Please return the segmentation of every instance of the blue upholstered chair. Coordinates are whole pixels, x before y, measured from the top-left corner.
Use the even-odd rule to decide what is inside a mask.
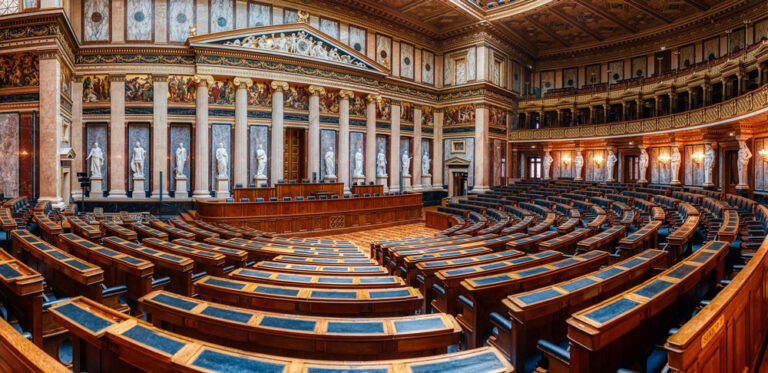
[[[232,198],[226,198],[226,202],[234,202],[234,199]]]
[[[332,196],[331,194],[331,199],[338,199],[339,197],[338,195],[334,194]]]
[[[258,202],[263,202],[264,200],[265,199],[261,197],[257,197],[255,201]]]
[[[249,202],[249,198],[240,198],[240,202]]]
[[[252,183],[250,184],[249,185],[250,188],[255,188],[256,186],[256,185]]]
[[[325,195],[320,195],[319,198],[320,200],[324,200],[327,199],[327,196]]]
[[[377,193],[374,193],[375,198],[376,197],[380,196],[380,193],[376,192]]]
[[[283,196],[283,201],[291,201],[291,197],[286,197],[288,196],[284,197]]]
[[[359,194],[353,194],[353,198],[358,198],[359,196]]]
[[[302,196],[297,196],[296,199],[296,201],[303,201],[304,199],[304,197]]]
[[[304,179],[303,178],[302,183],[310,183],[310,180],[308,179]]]
[[[283,179],[279,179],[278,182],[278,184],[284,184],[284,180]]]
[[[345,194],[344,193],[343,198],[350,198],[350,195],[349,194]]]
[[[369,185],[374,185],[374,183],[375,182],[371,181],[370,180]]]
[[[237,188],[241,188],[244,186],[241,184],[236,184],[235,187]]]
[[[384,192],[384,196],[389,196],[389,192]]]
[[[364,193],[364,195],[362,196],[366,197],[370,197],[370,194],[368,193]]]
[[[270,197],[269,201],[276,201],[278,200],[277,197]]]
[[[310,200],[314,200],[317,198],[314,196],[308,196],[307,199]]]
[[[261,186],[262,187],[266,188],[267,186],[268,188],[268,184],[266,183],[262,183]]]
[[[295,184],[296,182],[296,180],[289,180],[289,184]]]

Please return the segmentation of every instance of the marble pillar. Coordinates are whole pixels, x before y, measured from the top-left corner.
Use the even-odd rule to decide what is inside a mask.
[[[366,98],[366,133],[365,144],[364,171],[366,176],[366,180],[368,183],[376,181],[376,102],[379,98],[379,96],[369,95]]]
[[[308,89],[310,93],[309,102],[309,119],[307,140],[308,150],[308,178],[311,179],[315,174],[319,182],[320,174],[320,126],[319,122],[320,116],[320,108],[319,101],[320,95],[325,95],[325,89],[320,86],[311,85]]]
[[[337,174],[339,178],[339,181],[344,183],[344,192],[348,194],[350,183],[350,139],[349,116],[349,99],[354,97],[354,93],[347,90],[341,90],[339,93],[339,135],[338,163]]]
[[[111,106],[110,111],[110,127],[109,131],[110,149],[108,160],[109,164],[109,198],[126,198],[126,156],[127,158],[126,147],[125,112],[125,75],[109,75],[111,96],[110,99]]]
[[[433,155],[432,177],[433,187],[442,190],[444,185],[443,180],[443,145],[444,145],[442,129],[443,125],[444,114],[442,110],[436,110],[434,112],[434,131],[433,136],[434,140],[432,145],[433,147]]]
[[[270,148],[270,181],[272,185],[277,184],[278,180],[282,180],[284,172],[284,104],[284,91],[289,89],[288,82],[272,81],[271,86],[273,92],[272,103],[272,132]]]
[[[390,191],[399,191],[400,187],[400,169],[401,165],[400,144],[400,129],[401,103],[398,101],[392,101],[391,106],[391,127],[390,150],[389,169]]]
[[[239,184],[245,187],[249,185],[248,168],[248,105],[248,89],[253,83],[251,79],[236,77],[233,82],[237,88],[236,94],[235,113],[234,138],[234,143],[232,160],[233,166],[233,176],[234,184]]]
[[[475,143],[474,148],[480,150],[475,152],[474,173],[474,183],[473,192],[483,193],[489,190],[488,184],[489,158],[486,150],[489,149],[488,132],[489,109],[483,105],[477,105],[475,111]]]
[[[196,95],[196,110],[195,141],[194,145],[195,153],[194,159],[195,165],[193,198],[210,198],[209,181],[209,134],[208,111],[209,87],[213,84],[214,80],[211,76],[196,76],[195,78],[198,84]]]
[[[72,90],[72,115],[71,138],[71,145],[75,150],[75,157],[72,161],[71,183],[72,191],[71,196],[78,201],[82,195],[82,189],[77,177],[77,172],[83,172],[83,160],[86,155],[82,154],[82,147],[80,146],[84,141],[84,129],[82,121],[82,98],[83,90],[82,77],[73,77]]]
[[[168,75],[153,75],[153,88],[154,92],[153,111],[152,141],[153,147],[150,153],[152,156],[152,165],[151,169],[153,173],[152,184],[152,198],[158,198],[162,192],[162,198],[168,198],[169,182],[171,176],[168,169],[169,150],[168,147],[168,125],[167,121],[168,107]],[[160,190],[161,172],[162,172],[163,191]]]
[[[412,183],[412,188],[416,190],[422,190],[422,111],[420,106],[416,106],[414,109],[414,132],[412,153],[413,161],[412,171],[411,172],[413,176]]]
[[[39,136],[39,177],[40,183],[39,200],[50,200],[55,207],[64,207],[67,201],[62,201],[61,188],[62,183],[61,176],[61,167],[59,157],[59,147],[62,135],[62,128],[60,116],[61,63],[55,50],[40,51],[39,57],[40,95],[40,114],[39,131],[46,136]]]

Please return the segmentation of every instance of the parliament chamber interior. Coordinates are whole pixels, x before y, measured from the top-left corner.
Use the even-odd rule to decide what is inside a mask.
[[[635,373],[768,371],[768,3],[764,0],[0,0],[0,372],[215,372],[364,373],[606,372]]]

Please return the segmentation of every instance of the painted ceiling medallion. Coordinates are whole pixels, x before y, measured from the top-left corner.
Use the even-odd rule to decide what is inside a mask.
[[[330,48],[321,41],[315,39],[304,31],[300,31],[286,35],[283,33],[270,35],[250,36],[225,42],[224,45],[280,52],[312,57],[362,67],[366,67],[365,63],[355,60],[350,54],[343,54],[335,47]]]

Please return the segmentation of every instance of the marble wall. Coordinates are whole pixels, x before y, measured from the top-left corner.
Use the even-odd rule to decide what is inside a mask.
[[[648,149],[650,161],[649,169],[650,177],[650,182],[654,184],[671,184],[671,165],[670,161],[663,162],[659,161],[659,157],[667,157],[671,159],[672,152],[671,147],[656,147]]]
[[[83,159],[89,155],[95,143],[98,143],[100,148],[101,148],[105,158],[101,170],[102,178],[102,191],[91,190],[91,197],[101,197],[100,192],[107,191],[108,189],[108,173],[107,171],[110,157],[109,156],[109,148],[107,132],[107,123],[99,122],[101,123],[86,123],[86,147]],[[85,164],[84,169],[88,171],[90,177],[90,159]]]
[[[110,38],[110,32],[111,13],[109,0],[84,0],[83,24],[84,28],[83,33],[83,40],[87,42],[100,41],[108,41]]]
[[[265,125],[249,125],[249,158],[248,162],[249,172],[249,184],[254,182],[254,179],[257,174],[258,169],[257,158],[257,152],[260,146],[266,154],[267,158],[264,171],[264,175],[268,179],[270,174],[269,163],[269,158],[270,152],[269,145],[269,127]]]
[[[327,167],[325,158],[326,154],[329,150],[333,153],[334,164],[332,169],[334,176],[338,176],[338,162],[337,139],[337,131],[328,129],[321,129],[320,134],[320,154],[315,156],[320,156],[320,175],[318,175],[321,181],[327,176]]]
[[[575,151],[554,151],[549,152],[554,160],[550,171],[553,179],[564,178],[575,178],[575,173],[573,165],[575,158]]]
[[[168,20],[169,20],[168,28],[169,40],[171,42],[185,42],[189,35],[189,27],[196,23],[194,0],[169,0]]]
[[[505,159],[505,141],[497,139],[493,139],[491,142],[492,146],[492,173],[492,185],[501,185],[503,182],[505,169],[504,165],[506,164]]]
[[[350,179],[350,185],[354,176],[355,168],[355,156],[358,151],[363,155],[363,162],[362,173],[365,174],[365,133],[357,131],[350,131],[350,156],[349,165],[350,173],[349,171]]]
[[[16,113],[5,113],[0,115],[0,133],[3,133],[0,137],[0,193],[3,193],[6,198],[19,196],[19,134],[19,115]]]
[[[444,152],[444,168],[443,172],[445,184],[451,183],[447,165],[445,162],[449,159],[454,157],[470,161],[468,172],[468,178],[467,182],[469,187],[474,186],[474,155],[475,151],[474,146],[474,138],[453,138],[449,139],[444,139],[443,154]],[[461,153],[451,153],[451,140],[465,140],[465,152]]]
[[[271,25],[272,21],[272,8],[269,4],[255,3],[249,3],[248,20],[248,27],[258,27]]]
[[[126,33],[126,41],[152,41],[153,37],[153,0],[133,0],[126,2],[126,18],[127,22]]]
[[[152,148],[150,145],[150,128],[148,123],[128,123],[128,137],[126,145],[127,146],[125,158],[128,162],[127,172],[128,174],[128,182],[127,186],[129,191],[133,191],[133,173],[131,169],[133,150],[137,141],[145,151],[145,158],[143,164],[144,175],[145,179],[144,186],[146,191],[150,191],[151,159]],[[143,198],[144,195],[137,195],[136,190],[134,192],[133,198]]]
[[[191,125],[187,124],[171,124],[170,127],[169,142],[168,147],[171,159],[171,167],[169,167],[169,190],[175,191],[176,156],[176,150],[181,143],[187,151],[188,158],[184,165],[183,173],[187,178],[187,182],[188,190],[191,191],[191,187],[193,176],[191,173],[192,155],[193,148],[191,140]]]
[[[757,191],[768,191],[768,164],[759,154],[760,151],[764,149],[768,149],[768,138],[757,138],[754,143],[753,158],[755,162],[755,183],[754,189]]]
[[[688,186],[702,186],[705,179],[703,167],[703,160],[698,163],[693,161],[691,155],[698,153],[704,154],[705,148],[703,144],[697,145],[689,145],[685,146],[684,155],[684,183]],[[713,179],[717,179],[717,173],[715,172]]]
[[[210,29],[212,34],[213,33],[232,30],[234,27],[234,0],[210,0]]]
[[[365,29],[360,28],[356,27],[350,25],[349,30],[349,44],[352,48],[361,53],[366,54],[366,37],[367,33]]]
[[[210,175],[211,179],[210,186],[211,190],[215,190],[216,186],[217,168],[216,151],[222,143],[228,155],[228,166],[227,175],[229,178],[230,190],[232,185],[232,166],[233,162],[232,143],[232,126],[229,124],[215,123],[211,125],[210,136]]]
[[[607,174],[606,165],[608,154],[606,150],[587,150],[582,152],[585,162],[583,170],[583,178],[587,181],[591,181],[604,182],[607,178]],[[595,157],[602,158],[600,164],[595,163]]]
[[[418,155],[421,157],[422,161],[421,163],[423,168],[424,163],[423,158],[424,154],[426,154],[430,160],[429,165],[429,169],[428,167],[429,174],[433,174],[433,156],[431,146],[431,140],[427,139],[422,139],[422,143],[421,148],[422,154]],[[422,178],[424,176],[423,172],[422,174]]]

